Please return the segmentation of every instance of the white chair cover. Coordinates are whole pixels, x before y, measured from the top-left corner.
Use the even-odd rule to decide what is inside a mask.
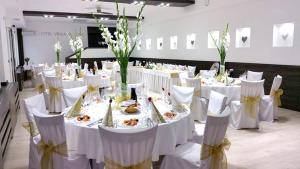
[[[215,70],[200,70],[200,73],[201,77],[209,79],[210,78],[214,78],[215,74],[216,76],[217,71]]]
[[[259,108],[259,119],[262,121],[267,121],[271,122],[275,119],[278,119],[278,107],[275,103],[274,105],[274,96],[271,96],[272,91],[277,91],[281,85],[282,81],[282,76],[278,75],[274,77],[273,83],[271,88],[270,93],[269,95],[264,95],[261,100]]]
[[[225,108],[226,104],[227,97],[224,95],[214,91],[211,91],[210,94],[209,102],[208,107],[207,113],[205,113],[205,120],[203,120],[205,123],[206,119],[206,114],[209,115],[217,115],[223,112]],[[198,125],[195,129],[194,134],[193,132],[193,137],[192,142],[194,142],[200,144],[202,143],[203,137],[203,131],[204,131],[201,125]]]
[[[189,72],[188,70],[188,76],[189,78],[193,78],[195,76],[196,66],[188,66],[188,68]]]
[[[247,80],[250,81],[258,81],[262,79],[263,73],[264,72],[258,72],[248,71],[247,74]]]
[[[38,95],[25,99],[22,102],[26,116],[28,122],[32,124],[35,124],[33,113],[35,108],[40,112],[43,113],[48,114],[46,108],[43,94],[38,94]],[[40,136],[39,134],[35,136],[31,135],[30,140],[29,159],[28,169],[40,169],[39,160],[40,160],[38,152],[36,145],[40,140]],[[36,127],[34,126],[36,125],[32,126],[30,127]]]
[[[49,77],[53,76],[56,76],[56,72],[55,69],[46,69],[48,70],[44,70],[43,73],[44,76],[51,76]]]
[[[255,117],[251,117],[247,111],[246,109],[246,105],[245,104],[240,102],[241,101],[232,101],[230,105],[231,110],[231,114],[230,123],[232,127],[237,129],[248,128],[257,128],[259,127],[258,122],[259,102],[257,103],[255,108],[256,112]],[[263,93],[263,90],[264,80],[260,80],[262,81],[242,81],[241,84],[241,96],[250,97],[261,97]]]
[[[41,140],[48,144],[50,140],[54,145],[58,145],[66,142],[65,126],[64,121],[64,115],[61,115],[44,117],[34,114],[35,120],[37,124],[41,136]],[[89,162],[86,158],[80,156],[72,155],[71,155],[69,151],[68,156],[63,156],[56,153],[53,153],[52,157],[53,159],[53,169],[90,169]]]
[[[46,75],[45,80],[47,85],[49,89],[48,88],[47,94],[48,92],[48,97],[47,99],[49,100],[48,105],[49,112],[54,113],[59,113],[63,111],[64,106],[62,98],[62,79],[59,77],[47,77]],[[50,88],[58,89],[57,90],[57,92],[52,93],[50,92]]]
[[[84,87],[80,87],[68,89],[63,89],[63,95],[65,103],[67,107],[71,106],[84,94],[87,90],[87,86],[82,86]]]
[[[194,93],[191,105],[191,112],[194,120],[196,120],[200,122],[204,122],[206,120],[207,104],[207,100],[201,97],[201,79],[187,78],[186,77],[186,81],[187,87],[194,87]]]
[[[194,93],[194,87],[187,87],[177,86],[173,85],[171,89],[171,97],[173,97],[178,103],[185,104],[191,104],[192,102],[193,97]]]
[[[188,143],[181,145],[177,147],[174,154],[165,156],[160,169],[200,169],[198,168],[205,169],[210,169],[210,165],[211,159],[210,157],[204,160],[200,160],[201,156],[200,152],[203,145],[195,143],[188,142]],[[230,112],[228,107],[223,113],[216,115],[212,116],[210,115],[207,117],[207,121],[205,127],[203,143],[204,144],[212,146],[220,145],[222,142],[225,136],[229,120],[229,116]],[[222,168],[217,168],[220,169]]]
[[[100,95],[99,90],[101,86],[101,75],[91,75],[89,76],[85,76],[84,78],[85,84],[87,87],[89,91],[89,86],[91,86],[95,88],[96,88],[97,91],[93,92],[92,93],[88,91],[87,96],[86,94],[86,99],[89,100],[93,100],[94,97],[96,97],[100,98]]]
[[[137,132],[133,132],[129,130],[123,129],[125,130],[118,130],[99,126],[100,135],[102,140],[102,144],[105,161],[105,169],[115,169],[113,163],[125,167],[135,165],[149,161],[152,161],[152,156],[157,130],[157,126],[149,129],[143,130]],[[151,169],[149,168],[143,168],[146,169]]]
[[[34,66],[33,68],[35,76],[36,75],[43,72],[44,68],[44,65],[37,65],[39,66]]]
[[[220,93],[213,91],[210,92],[210,97],[208,107],[208,113],[217,114],[221,113],[225,109],[227,98],[226,96]]]

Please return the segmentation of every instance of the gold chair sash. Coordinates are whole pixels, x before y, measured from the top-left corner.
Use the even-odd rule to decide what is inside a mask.
[[[170,77],[173,78],[179,78],[179,73],[177,72],[172,72],[171,74],[170,72]]]
[[[141,162],[140,163],[128,166],[123,166],[117,163],[112,160],[109,160],[109,159],[105,157],[104,159],[105,163],[105,169],[151,169],[152,167],[152,163],[151,159],[146,160]]]
[[[157,118],[158,119],[160,123],[166,123],[165,119],[163,117],[153,102],[151,100],[151,103],[156,114]]]
[[[194,96],[199,97],[201,97],[201,90],[199,90],[201,89],[197,90],[194,92]]]
[[[45,85],[43,84],[38,84],[37,86],[36,84],[35,90],[39,92],[40,93],[46,92],[45,91]]]
[[[69,118],[78,117],[76,116],[80,115],[81,110],[83,101],[83,96],[81,96],[74,104],[69,111],[68,110],[67,117]]]
[[[227,169],[227,160],[226,155],[224,149],[229,150],[231,144],[229,140],[226,138],[225,137],[223,141],[220,145],[210,146],[212,145],[202,144],[201,155],[201,159],[199,160],[205,160],[211,157],[210,165],[210,169]]]
[[[279,90],[271,90],[271,91],[270,95],[274,97],[274,104],[277,106],[281,106],[282,105],[281,101],[281,97],[283,94],[283,90],[281,89],[277,89]]]
[[[53,169],[53,154],[55,153],[62,156],[68,156],[68,154],[66,142],[62,143],[63,144],[54,145],[52,141],[50,139],[47,144],[42,140],[41,140],[37,147],[38,149],[38,153],[41,154],[41,159],[40,161],[41,169]]]
[[[36,122],[25,122],[22,124],[23,128],[24,128],[29,132],[31,137],[37,136],[39,133],[39,132],[35,123]]]
[[[88,88],[88,93],[96,93],[98,88],[100,88],[98,86],[88,85],[87,90]]]
[[[56,87],[50,86],[49,88],[50,100],[54,99],[54,98],[58,97],[61,91],[61,88],[60,87]]]
[[[255,118],[256,118],[257,111],[256,108],[257,103],[260,101],[260,96],[241,96],[241,103],[244,103],[245,105],[245,109],[247,110],[245,110],[249,115],[250,117]]]
[[[83,78],[85,75],[83,71],[81,70],[79,70],[79,78]]]

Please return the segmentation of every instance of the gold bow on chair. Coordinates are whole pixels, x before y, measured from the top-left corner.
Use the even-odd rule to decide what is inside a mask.
[[[281,106],[282,105],[281,100],[281,95],[283,95],[283,90],[281,89],[277,89],[279,90],[271,90],[271,91],[270,95],[274,97],[274,102],[276,106]]]
[[[88,93],[96,93],[98,88],[100,88],[98,86],[88,85]]]
[[[170,77],[173,78],[179,78],[179,73],[177,72],[172,72],[171,74],[170,72]]]
[[[36,84],[35,90],[39,92],[40,93],[46,92],[45,91],[45,85],[43,84],[38,84],[37,86]]]
[[[244,103],[245,105],[246,112],[248,113],[250,117],[255,118],[256,118],[257,111],[256,110],[256,106],[257,104],[260,100],[260,96],[241,96],[241,103]]]
[[[50,100],[55,99],[53,98],[58,97],[60,92],[61,92],[61,88],[59,87],[54,87],[50,86],[49,88]]]
[[[42,155],[40,161],[41,169],[53,169],[53,154],[55,153],[59,155],[66,156],[68,156],[68,154],[66,142],[62,143],[63,144],[54,145],[52,141],[50,139],[47,144],[42,140],[41,140],[37,147],[38,149],[38,153]]]
[[[224,149],[228,150],[231,144],[229,140],[226,138],[225,137],[223,141],[220,145],[210,146],[212,145],[202,144],[201,155],[201,159],[199,160],[205,160],[211,157],[210,168],[211,169],[227,169],[227,160],[226,155],[224,151]]]
[[[37,136],[39,133],[39,132],[35,123],[36,122],[26,122],[22,124],[23,128],[24,128],[29,132],[31,137]]]
[[[201,97],[201,90],[199,90],[201,89],[197,90],[194,92],[194,96]]]
[[[108,169],[151,169],[152,167],[152,163],[151,159],[146,160],[137,164],[132,165],[128,166],[123,166],[117,163],[112,160],[109,160],[109,159],[105,157],[104,159],[105,163],[105,168]]]

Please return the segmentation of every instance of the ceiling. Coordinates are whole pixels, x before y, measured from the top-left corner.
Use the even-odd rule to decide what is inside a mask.
[[[102,9],[102,11],[109,12],[116,16],[115,3],[111,2],[106,2],[90,0],[27,0],[0,0],[0,4],[4,6],[6,9],[7,16],[11,19],[13,24],[24,26],[26,22],[31,21],[56,21],[64,21],[68,22],[71,20],[67,18],[49,18],[30,16],[23,17],[23,11],[46,11],[53,12],[76,13],[83,13],[90,14],[96,11],[95,7],[100,6]],[[181,17],[185,15],[193,15],[211,8],[226,6],[252,0],[195,0],[195,4],[184,7],[165,7],[154,5],[147,5],[143,13],[145,20],[162,20],[172,18]],[[136,16],[136,15],[141,7],[141,5],[128,4],[122,3],[120,5],[120,9],[125,8],[127,16]],[[83,20],[75,19],[75,22],[79,20],[80,23]],[[190,1],[188,0],[174,0],[177,1]],[[173,0],[163,0],[166,1],[175,1]],[[102,0],[105,1],[113,1],[111,0]],[[128,1],[135,1],[133,0],[125,0]],[[93,22],[88,20],[87,22]],[[157,0],[151,0],[154,1],[159,1]]]

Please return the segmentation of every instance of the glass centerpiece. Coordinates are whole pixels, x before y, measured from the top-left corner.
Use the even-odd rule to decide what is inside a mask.
[[[75,54],[78,67],[79,67],[80,70],[81,67],[81,53],[83,50],[83,45],[81,32],[79,35],[75,35],[74,33],[74,35],[69,32],[68,34],[67,32],[67,34],[69,38],[69,43],[72,50]]]
[[[140,38],[139,39],[140,33],[140,27],[142,19],[141,15],[146,3],[143,4],[137,16],[135,36],[132,38],[129,37],[129,31],[128,24],[129,26],[128,20],[126,16],[125,8],[123,9],[123,13],[124,14],[120,15],[119,6],[118,2],[116,1],[117,18],[116,25],[116,32],[114,33],[115,37],[114,39],[113,37],[109,31],[107,26],[100,22],[100,21],[95,15],[96,22],[98,26],[100,31],[102,32],[101,36],[105,39],[105,43],[107,44],[109,49],[113,52],[120,67],[121,85],[120,83],[121,91],[121,95],[119,99],[118,100],[120,101],[128,99],[127,80],[127,68],[129,60],[130,57],[137,44],[137,42]]]
[[[210,32],[210,35],[214,43],[217,48],[220,58],[220,68],[218,78],[222,78],[225,74],[225,64],[226,54],[229,48],[230,42],[229,26],[228,22],[225,27],[221,38],[219,42],[219,44],[217,44],[217,40],[215,39],[214,38],[212,34]]]
[[[54,49],[56,54],[56,62],[59,63],[60,63],[60,53],[62,49],[62,47],[59,40],[58,39],[54,45]]]

